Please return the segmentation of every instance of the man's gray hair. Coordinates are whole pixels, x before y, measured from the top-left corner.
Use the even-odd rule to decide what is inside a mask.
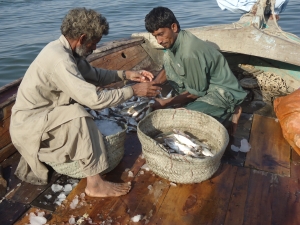
[[[79,38],[83,34],[85,34],[87,38],[87,42],[101,37],[108,34],[109,29],[109,25],[105,17],[95,11],[91,9],[81,8],[75,8],[70,10],[64,18],[62,22],[61,29],[61,33],[66,37],[71,39],[75,39]]]

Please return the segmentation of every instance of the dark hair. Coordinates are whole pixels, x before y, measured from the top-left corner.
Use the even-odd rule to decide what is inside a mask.
[[[155,8],[154,8],[146,15],[145,20],[145,27],[148,32],[152,33],[160,28],[171,28],[172,23],[176,23],[178,27],[179,30],[180,28],[180,27],[179,23],[176,18],[173,12],[169,9],[165,7],[157,7]]]
[[[109,30],[109,25],[105,17],[100,14],[92,9],[80,8],[74,8],[68,12],[68,13],[64,18],[62,22],[61,28],[61,32],[65,37],[73,39],[77,39],[81,34],[86,34],[88,41],[102,37],[102,35],[107,35]]]

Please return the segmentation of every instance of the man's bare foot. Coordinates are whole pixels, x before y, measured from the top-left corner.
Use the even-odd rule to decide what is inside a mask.
[[[235,111],[232,118],[231,129],[230,134],[233,135],[235,134],[237,128],[238,122],[242,112],[242,110],[241,106],[237,106],[235,109]]]
[[[115,197],[127,194],[130,190],[131,188],[131,184],[129,183],[114,183],[103,180],[100,175],[97,175],[93,176],[87,177],[87,185],[85,189],[85,193],[89,196],[94,197]]]

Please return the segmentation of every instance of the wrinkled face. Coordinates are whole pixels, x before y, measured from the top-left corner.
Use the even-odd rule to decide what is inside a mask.
[[[101,40],[101,38],[97,38],[99,39],[96,39],[92,41],[80,44],[76,46],[75,50],[76,54],[80,56],[81,57],[86,57],[91,54],[92,54],[92,53],[96,48],[97,43]]]
[[[171,26],[171,28],[160,28],[152,33],[152,34],[156,39],[158,44],[162,46],[167,49],[172,47],[176,40],[178,35],[178,29],[177,24],[173,23]]]

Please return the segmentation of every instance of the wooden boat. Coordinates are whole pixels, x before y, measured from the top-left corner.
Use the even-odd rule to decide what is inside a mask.
[[[112,171],[106,175],[106,179],[117,182],[122,181],[132,181],[133,187],[128,195],[116,198],[95,198],[85,197],[85,204],[75,209],[70,209],[69,204],[75,196],[84,192],[86,180],[82,179],[67,197],[67,203],[60,206],[53,203],[56,194],[51,190],[51,185],[55,183],[64,184],[68,183],[68,177],[53,172],[48,185],[36,186],[18,180],[13,174],[19,161],[20,155],[13,146],[9,134],[9,128],[11,111],[21,79],[0,88],[0,160],[3,171],[3,176],[8,184],[7,193],[0,203],[0,224],[28,224],[28,214],[37,210],[44,211],[49,224],[66,224],[72,214],[77,219],[87,213],[95,224],[226,224],[230,225],[241,224],[300,224],[300,206],[299,202],[300,184],[300,156],[296,154],[282,137],[281,129],[271,106],[267,104],[257,107],[251,107],[252,99],[248,99],[243,106],[243,113],[239,122],[237,131],[235,136],[231,138],[230,143],[223,157],[221,166],[211,179],[198,184],[173,184],[149,171],[145,171],[140,168],[146,162],[142,155],[141,145],[135,133],[128,133],[125,142],[125,154],[120,164]],[[239,74],[248,73],[255,73],[259,71],[271,72],[280,76],[287,83],[289,93],[299,87],[300,81],[300,63],[296,59],[299,54],[299,46],[277,37],[271,37],[278,45],[291,52],[292,57],[280,55],[276,49],[271,50],[277,54],[265,54],[266,45],[268,41],[264,38],[266,34],[262,30],[258,43],[262,48],[257,52],[252,49],[250,44],[244,48],[237,44],[234,50],[234,40],[229,40],[225,43],[219,42],[220,38],[235,32],[239,36],[238,28],[229,31],[227,27],[218,26],[214,28],[208,27],[191,30],[218,46],[225,56],[233,70],[239,70]],[[131,69],[136,70],[145,69],[157,74],[162,67],[162,49],[152,46],[152,39],[139,36],[135,33],[134,38],[115,41],[101,45],[88,59],[93,66],[109,69],[127,70]],[[230,145],[239,146],[242,138],[248,139],[252,147],[249,153],[237,153],[231,150]],[[137,215],[141,215],[141,220],[135,223],[130,219]],[[129,178],[127,169],[131,170],[134,176]],[[54,195],[50,200],[44,197],[49,194]],[[247,27],[248,35],[254,31]],[[245,34],[246,38],[253,39]]]

